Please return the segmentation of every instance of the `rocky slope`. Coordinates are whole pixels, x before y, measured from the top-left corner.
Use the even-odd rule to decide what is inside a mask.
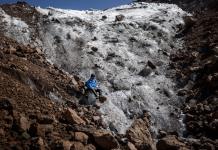
[[[136,122],[129,130],[126,135],[115,135],[111,132],[105,129],[106,127],[103,123],[100,114],[96,108],[92,107],[79,106],[77,96],[81,96],[80,89],[83,84],[76,76],[71,76],[48,62],[45,58],[41,50],[22,45],[11,39],[6,37],[1,34],[0,53],[0,89],[0,138],[0,149],[62,149],[67,150],[72,149],[79,150],[112,149],[116,148],[125,149],[131,149],[136,147],[143,150],[145,146],[150,149],[154,149],[154,144],[149,131],[149,122],[146,115],[138,120],[140,124]],[[135,140],[134,138],[138,138],[141,142]],[[142,133],[146,131],[146,135]]]
[[[77,76],[73,76],[54,65],[48,62],[41,48],[36,46],[37,38],[36,30],[39,23],[37,17],[43,17],[32,7],[25,3],[18,3],[10,5],[2,5],[1,9],[0,64],[0,136],[0,149],[62,149],[66,150],[71,149],[79,150],[111,149],[155,149],[155,145],[152,138],[149,130],[150,124],[146,113],[136,118],[135,122],[127,131],[125,135],[115,134],[108,130],[108,126],[102,122],[102,118],[97,108],[88,106],[83,106],[79,105],[79,97],[83,96],[80,91],[84,84]],[[8,13],[7,17],[13,19],[8,23],[18,32],[12,32],[8,27],[7,22],[4,21],[3,10]],[[9,37],[12,35],[16,35],[18,39],[17,41]],[[28,32],[26,22],[27,22],[32,32]],[[23,13],[32,15],[21,15],[21,9]],[[27,34],[30,38],[24,38]],[[14,18],[19,17],[22,21]],[[29,44],[20,44],[25,42]],[[16,30],[21,28],[23,30]]]
[[[109,125],[114,126],[116,131],[123,134],[132,123],[134,116],[141,115],[145,111],[149,112],[153,126],[153,131],[157,133],[158,129],[171,130],[171,131],[183,129],[179,119],[180,111],[179,106],[181,103],[177,99],[175,82],[169,77],[173,74],[169,68],[169,56],[173,49],[182,47],[182,41],[174,37],[177,31],[183,24],[183,16],[188,15],[175,5],[138,3],[134,3],[102,11],[87,11],[65,10],[54,8],[43,9],[41,8],[32,9],[24,7],[24,12],[13,13],[21,9],[15,6],[3,5],[2,15],[3,21],[6,25],[3,27],[5,35],[14,39],[20,43],[41,48],[48,61],[56,65],[60,68],[70,73],[76,74],[84,80],[88,79],[91,73],[95,73],[102,89],[104,94],[108,97],[109,101],[102,105],[100,110],[103,116],[103,120]],[[27,14],[33,14],[33,17],[26,15]]]
[[[175,4],[179,6],[181,8],[188,11],[193,13],[197,12],[198,13],[204,10],[207,10],[208,7],[210,9],[216,7],[218,2],[215,0],[206,0],[208,1],[202,0],[135,0],[138,2],[149,2],[162,3]]]
[[[177,4],[184,9],[193,12],[193,17],[185,20],[186,24],[185,29],[183,29],[177,37],[183,37],[185,40],[185,49],[178,50],[176,54],[171,55],[172,64],[172,68],[177,69],[177,73],[176,80],[178,80],[178,85],[180,85],[181,89],[178,94],[182,96],[186,99],[186,103],[184,105],[184,111],[186,115],[185,121],[187,129],[186,137],[200,139],[202,139],[197,142],[192,143],[195,149],[217,149],[217,135],[218,130],[217,121],[217,99],[218,81],[217,75],[218,69],[217,64],[218,60],[217,45],[217,31],[218,1],[214,0],[204,1],[193,0],[193,1],[186,0],[182,1],[180,0],[176,1],[160,0],[152,0],[148,2],[165,2],[170,3]],[[139,0],[142,1],[148,1],[144,0]]]
[[[133,150],[156,149],[160,150],[177,149],[218,149],[217,132],[217,70],[217,8],[212,5],[208,5],[208,11],[203,11],[192,18],[186,16],[184,25],[178,20],[168,25],[169,17],[178,18],[166,11],[176,8],[160,4],[156,11],[156,3],[154,9],[147,9],[157,12],[147,16],[140,13],[151,6],[138,4],[131,6],[120,7],[102,12],[85,12],[85,15],[77,11],[76,15],[81,18],[75,17],[75,12],[51,8],[48,10],[32,7],[25,3],[20,3],[0,5],[0,13],[0,86],[0,149],[83,149],[87,150],[102,149],[128,149]],[[136,97],[130,97],[128,107],[132,107],[131,103],[136,101],[139,97],[149,99],[149,104],[155,99],[151,94],[159,96],[160,100],[169,101],[165,104],[155,103],[151,105],[144,104],[148,108],[140,113],[129,111],[133,114],[122,115],[126,107],[126,102],[121,99],[122,105],[113,101],[112,105],[107,102],[100,107],[104,110],[88,106],[82,106],[78,104],[79,100],[84,95],[80,92],[84,85],[80,78],[75,74],[79,75],[84,79],[90,73],[85,71],[87,61],[78,60],[78,56],[85,56],[83,60],[100,58],[106,56],[108,63],[98,60],[89,63],[94,63],[93,71],[106,71],[99,65],[103,63],[109,68],[107,64],[116,64],[113,69],[117,74],[120,70],[126,71],[125,66],[136,63],[128,57],[129,53],[135,59],[141,60],[140,55],[146,56],[145,62],[137,66],[133,72],[130,68],[131,76],[137,74],[137,78],[144,77],[141,84],[131,77],[139,90],[145,83],[158,92],[148,94],[148,87],[137,97],[140,90],[135,91]],[[153,118],[157,117],[165,122],[158,122],[159,127],[164,128],[164,124],[170,127],[178,126],[174,124],[173,117],[178,122],[178,112],[168,111],[171,117],[158,115],[168,109],[179,111],[179,106],[183,103],[183,110],[186,114],[185,120],[187,131],[182,139],[176,132],[159,131],[157,142],[152,138],[151,127],[155,127]],[[113,103],[120,108],[117,112],[121,112],[120,117],[126,117],[133,122],[124,134],[117,133],[121,119],[111,125],[106,120],[117,119],[112,117],[105,117],[102,113],[108,113],[115,108]],[[124,77],[122,81],[114,81],[104,85],[113,85],[109,91],[122,98],[121,91],[128,91],[124,83],[128,81]],[[176,87],[180,89],[176,95],[176,89],[173,88],[172,92],[165,87],[157,89],[154,80],[161,79],[168,81],[168,88],[174,87],[170,83],[176,81]],[[140,48],[139,42],[144,43],[149,41],[141,41],[141,36],[148,37],[151,41],[158,43],[158,39],[155,35],[156,33],[163,38],[162,45],[150,44]],[[134,30],[136,32],[141,31],[142,35],[133,36],[125,33],[135,23],[139,25],[144,23],[143,17],[147,17],[148,22]],[[119,51],[123,52],[128,51],[124,49],[126,40],[131,40],[133,49],[139,49],[139,51],[131,51],[124,56]],[[148,47],[156,51],[160,47],[160,54],[152,53],[148,55],[142,51]],[[63,28],[74,27],[70,33],[66,35],[67,43],[63,37],[64,33]],[[107,50],[113,54],[102,51],[107,48],[105,43],[113,43],[108,47],[112,47],[116,50]],[[133,18],[131,8],[134,14],[136,9],[142,18]],[[105,38],[103,34],[98,34],[102,29],[104,34],[110,31],[102,45],[100,41]],[[186,47],[180,47],[181,37],[185,40]],[[120,64],[124,58],[130,59],[131,63]],[[155,17],[163,13],[167,15],[165,19]],[[116,32],[120,34],[119,38],[110,38],[110,35],[116,36]],[[165,31],[170,27],[173,33],[169,34]],[[155,57],[159,58],[163,63],[156,62]],[[175,45],[168,45],[172,40]],[[176,107],[167,107],[168,104],[172,106],[179,105]],[[98,77],[101,78],[102,73],[98,73]],[[76,51],[70,52],[69,47]],[[110,17],[109,12],[115,13]],[[90,19],[89,14],[95,16]],[[97,15],[97,20],[99,24],[95,24]],[[80,37],[85,36],[85,41]],[[179,11],[179,17],[183,14]],[[114,97],[108,96],[110,100]],[[179,104],[174,101],[181,101]],[[70,17],[70,21],[65,18]],[[105,27],[105,23],[110,24]],[[164,73],[168,69],[172,70]],[[80,52],[82,47],[84,51]],[[179,28],[180,32],[176,33]],[[69,63],[73,58],[73,62]],[[74,75],[70,75],[72,71]]]

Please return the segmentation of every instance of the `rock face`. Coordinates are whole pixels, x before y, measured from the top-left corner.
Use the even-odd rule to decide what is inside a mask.
[[[132,126],[127,132],[127,136],[130,140],[136,147],[138,150],[142,150],[146,149],[151,150],[155,150],[154,142],[153,142],[149,129],[149,123],[147,119],[145,117],[143,121],[143,119],[139,119],[134,122]]]
[[[211,8],[211,6],[214,7],[218,6],[217,5],[217,1],[215,0],[210,0],[206,1],[200,0],[137,0],[137,2],[154,2],[165,3],[176,4],[182,8],[191,12],[202,10],[203,10],[208,7]]]

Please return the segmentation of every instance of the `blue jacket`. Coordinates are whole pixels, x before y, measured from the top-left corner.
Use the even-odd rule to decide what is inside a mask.
[[[94,79],[89,79],[85,84],[88,89],[96,89],[97,87],[97,81]]]

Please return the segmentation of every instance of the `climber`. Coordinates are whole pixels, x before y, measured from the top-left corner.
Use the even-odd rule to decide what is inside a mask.
[[[100,97],[102,94],[101,89],[98,88],[97,82],[94,74],[91,74],[91,76],[89,80],[85,83],[85,85],[87,89],[87,90],[91,90],[95,95],[97,98],[98,96],[97,94],[98,92]]]

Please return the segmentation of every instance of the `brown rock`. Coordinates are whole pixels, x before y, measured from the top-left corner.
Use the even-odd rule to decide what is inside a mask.
[[[157,150],[188,150],[188,149],[185,144],[179,141],[175,135],[169,135],[163,138],[164,139],[159,140],[156,146],[157,146]]]
[[[85,144],[87,144],[88,140],[89,137],[84,133],[82,132],[75,132],[74,134],[74,138],[75,140]]]
[[[16,52],[16,48],[14,48],[14,47],[10,45],[9,48],[9,52],[10,54],[14,54]]]
[[[128,150],[137,150],[137,148],[130,142],[128,142],[127,147],[128,145]]]
[[[4,137],[5,136],[5,132],[1,127],[0,129],[0,137]]]
[[[102,103],[104,103],[107,99],[108,98],[104,96],[100,96],[99,98],[99,102]]]
[[[184,17],[183,17],[185,24],[186,27],[190,27],[194,25],[197,21],[197,19],[191,16],[186,16]]]
[[[149,128],[149,123],[147,119],[141,120],[143,119],[139,119],[135,121],[132,126],[127,132],[127,136],[130,141],[131,142],[135,145],[137,149],[142,150],[146,149],[150,150],[154,150],[155,148],[154,143],[152,139],[151,135],[148,128]]]
[[[5,57],[3,52],[1,50],[0,52],[0,59],[4,59]]]
[[[35,124],[31,124],[29,131],[30,135],[33,136],[39,136],[44,138],[47,133],[52,133],[53,131],[53,125],[45,125],[34,123]]]
[[[67,108],[66,112],[65,110],[65,115],[66,119],[70,122],[68,123],[75,124],[83,124],[84,126],[85,122],[85,121],[79,117],[75,111],[70,108]]]
[[[96,150],[96,147],[94,145],[90,144],[89,144],[85,146],[84,150]]]
[[[30,125],[28,119],[23,115],[22,115],[19,120],[19,126],[22,131],[22,132],[27,131],[30,127]]]
[[[71,150],[71,146],[73,145],[73,142],[67,141],[63,141],[63,149],[66,150]]]
[[[40,150],[46,150],[46,147],[44,141],[41,137],[39,137],[37,143],[38,146]]]
[[[38,117],[38,122],[41,124],[51,124],[55,121],[54,120],[52,116],[45,115],[41,115],[39,116]]]
[[[93,119],[95,122],[100,120],[101,119],[100,116],[93,116]]]
[[[70,150],[84,150],[85,148],[83,144],[79,142],[72,142],[72,145]]]
[[[93,134],[95,141],[97,144],[98,145],[103,149],[104,149],[108,150],[118,148],[119,145],[117,141],[113,135],[112,136],[111,132],[103,130],[96,130]]]

